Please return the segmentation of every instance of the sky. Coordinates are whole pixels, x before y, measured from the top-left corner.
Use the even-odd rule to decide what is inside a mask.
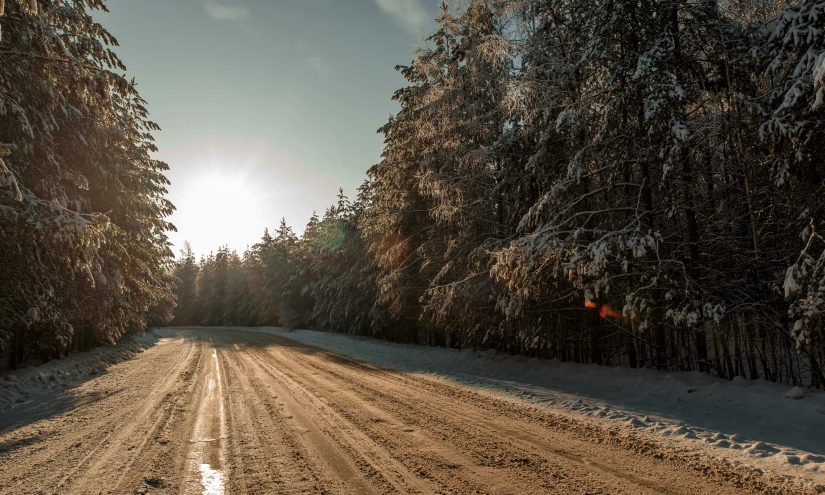
[[[197,255],[206,254],[225,244],[239,252],[258,241],[266,227],[275,228],[283,216],[299,235],[314,210],[320,215],[335,201],[339,186],[352,198],[366,177],[366,169],[379,161],[384,142],[377,130],[399,109],[391,94],[406,84],[394,66],[409,63],[419,42],[417,33],[432,33],[440,0],[108,0],[109,13],[95,16],[119,42],[116,52],[124,62],[142,97],[147,100],[151,118],[162,130],[154,134],[159,150],[155,157],[169,163],[169,198],[178,209],[170,219],[179,231],[170,233],[176,255],[187,239]]]

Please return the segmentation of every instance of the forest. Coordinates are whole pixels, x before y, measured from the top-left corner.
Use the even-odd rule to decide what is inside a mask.
[[[166,234],[173,206],[164,198],[166,164],[152,159],[154,126],[132,82],[117,74],[124,67],[110,48],[117,43],[86,11],[105,7],[101,0],[22,2],[0,0],[0,254],[0,348],[19,361],[110,341],[170,321],[175,325],[278,326],[324,330],[434,346],[488,348],[567,361],[679,371],[696,370],[727,378],[738,376],[820,388],[824,383],[825,258],[822,147],[825,124],[825,0],[797,2],[646,0],[472,0],[442,5],[435,32],[424,36],[411,63],[396,67],[408,83],[393,95],[401,109],[380,129],[385,145],[381,161],[371,166],[355,198],[340,195],[322,216],[313,215],[300,235],[283,221],[242,254],[224,247],[199,260],[188,245],[175,260]]]
[[[151,133],[159,129],[151,120],[133,81],[124,77],[125,66],[113,51],[118,42],[90,15],[93,10],[106,8],[103,0],[49,1],[0,1],[0,348],[10,367],[36,359],[46,361],[72,349],[81,350],[112,341],[128,333],[143,333],[147,327],[169,320],[174,303],[173,284],[170,269],[173,256],[166,233],[174,227],[165,220],[174,208],[165,198],[167,165],[151,157],[155,149]]]

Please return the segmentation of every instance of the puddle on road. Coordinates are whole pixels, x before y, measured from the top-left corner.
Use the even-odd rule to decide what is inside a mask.
[[[215,366],[208,370],[209,374],[201,393],[202,397],[198,412],[190,445],[188,474],[183,493],[187,495],[225,495],[226,473],[224,467],[226,463],[223,445],[226,438],[225,415],[221,379],[221,371],[216,350],[213,346],[212,358]]]
[[[202,495],[224,495],[225,474],[221,471],[212,469],[208,464],[200,464],[201,482],[203,489]]]

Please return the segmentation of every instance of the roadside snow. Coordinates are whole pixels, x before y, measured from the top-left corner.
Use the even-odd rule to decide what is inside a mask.
[[[554,411],[634,429],[637,433],[650,434],[676,448],[702,452],[777,474],[806,478],[818,483],[825,483],[825,392],[796,390],[764,380],[721,380],[698,372],[668,373],[642,369],[614,368],[535,359],[498,352],[448,349],[396,344],[373,339],[321,332],[301,330],[291,332],[270,327],[240,329],[275,334],[387,368],[469,386],[497,396],[526,402]]]
[[[109,366],[131,358],[157,342],[158,338],[153,332],[148,332],[143,336],[123,339],[113,346],[96,348],[84,353],[77,353],[42,365],[26,367],[16,371],[4,370],[0,372],[0,411],[4,411],[17,405],[34,399],[48,396],[88,379],[92,375],[104,374]]]
[[[785,398],[796,400],[803,399],[805,394],[803,389],[799,386],[795,386],[785,393]]]

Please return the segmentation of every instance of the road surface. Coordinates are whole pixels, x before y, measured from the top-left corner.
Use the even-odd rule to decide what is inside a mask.
[[[673,454],[629,434],[482,395],[471,390],[365,364],[275,335],[227,329],[164,329],[157,344],[134,359],[117,365],[56,398],[20,405],[0,415],[0,494],[291,494],[295,493],[372,494],[398,493],[453,494],[734,494],[772,488],[741,472]]]

